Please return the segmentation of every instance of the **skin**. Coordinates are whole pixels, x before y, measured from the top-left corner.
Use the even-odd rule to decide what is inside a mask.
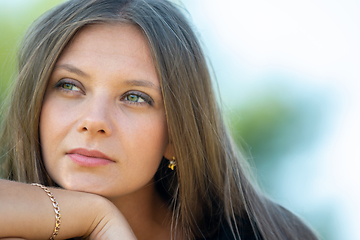
[[[60,189],[50,188],[60,207],[61,219],[60,230],[56,239],[67,239],[75,237],[82,237],[91,240],[121,239],[126,240],[137,240],[128,223],[116,206],[106,199],[98,195]],[[41,188],[18,182],[4,180],[0,179],[0,192],[5,194],[1,194],[0,201],[0,239],[49,239],[53,232],[54,228],[54,210],[49,198]]]
[[[170,239],[170,213],[158,195],[154,187],[154,177],[163,156],[170,160],[174,154],[168,138],[166,118],[159,80],[150,53],[148,45],[142,33],[134,26],[119,24],[102,24],[89,26],[80,31],[64,50],[60,56],[50,77],[43,102],[40,120],[40,134],[42,154],[46,169],[50,176],[57,184],[66,189],[96,194],[108,198],[124,215],[138,239]],[[104,165],[84,166],[73,160],[83,154],[71,152],[79,148],[89,151],[96,150],[106,155],[107,160],[103,161]]]

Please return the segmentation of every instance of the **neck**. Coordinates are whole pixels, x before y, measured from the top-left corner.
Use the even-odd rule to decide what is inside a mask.
[[[152,183],[139,190],[130,194],[123,196],[109,199],[121,212],[124,215],[136,236],[139,240],[148,239],[169,240],[171,235],[171,220],[172,214],[155,189],[155,184]]]

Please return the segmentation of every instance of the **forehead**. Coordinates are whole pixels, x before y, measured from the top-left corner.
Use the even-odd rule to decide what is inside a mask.
[[[107,24],[97,24],[86,26],[77,33],[62,52],[59,61],[67,57],[75,55],[78,52],[86,52],[94,54],[92,55],[101,54],[115,55],[119,54],[131,56],[148,60],[151,56],[150,49],[142,31],[137,27],[133,25],[120,23]]]
[[[157,73],[149,47],[148,43],[141,30],[137,27],[127,24],[99,24],[87,26],[78,32],[63,51],[56,63],[55,71],[58,66],[69,65],[74,66],[94,77],[107,76],[118,77],[125,78],[148,79],[158,84],[159,82]]]

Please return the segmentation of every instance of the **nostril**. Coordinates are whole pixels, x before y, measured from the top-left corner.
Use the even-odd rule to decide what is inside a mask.
[[[107,135],[111,134],[111,130],[109,124],[105,121],[102,120],[104,119],[93,119],[85,118],[81,120],[80,121],[78,124],[77,131],[81,133],[98,134],[103,135]]]

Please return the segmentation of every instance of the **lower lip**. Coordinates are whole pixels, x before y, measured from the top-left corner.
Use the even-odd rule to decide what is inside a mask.
[[[108,164],[113,163],[113,161],[107,159],[90,157],[78,154],[67,154],[71,159],[72,161],[81,166],[92,167],[107,165]]]

